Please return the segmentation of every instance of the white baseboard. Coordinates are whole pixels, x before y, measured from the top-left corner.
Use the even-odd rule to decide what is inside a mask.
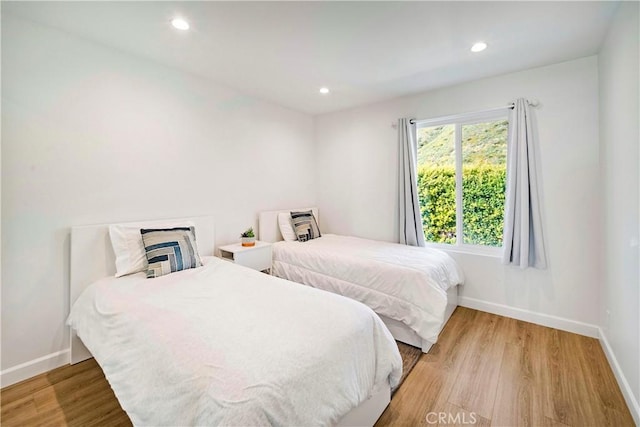
[[[601,345],[616,379],[636,425],[640,426],[640,405],[633,393],[625,376],[618,363],[614,353],[603,331],[600,327],[568,319],[504,305],[466,297],[458,296],[458,304],[461,306],[528,322],[599,339]]]
[[[7,369],[0,372],[0,388],[3,388],[46,372],[69,363],[69,349],[65,349],[21,364]]]
[[[465,307],[524,321],[569,332],[594,338],[599,338],[599,328],[595,325],[585,323],[555,316],[536,312],[528,310],[467,297],[458,296],[458,305]]]
[[[640,426],[640,405],[634,394],[622,370],[608,341],[604,332],[601,328],[598,328],[599,332],[599,337],[601,345],[614,374],[632,416],[636,424]]]

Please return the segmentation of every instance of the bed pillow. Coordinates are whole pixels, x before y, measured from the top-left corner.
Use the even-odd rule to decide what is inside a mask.
[[[199,267],[202,265],[196,246],[195,231],[195,227],[174,227],[176,228],[158,229],[142,229],[140,230],[148,264],[147,273],[147,278],[153,278],[158,277],[182,270]]]
[[[154,221],[124,224],[115,224],[109,226],[109,233],[116,260],[115,259],[116,271],[115,277],[119,277],[147,270],[147,261],[140,230],[143,228],[149,229],[154,228],[192,227],[195,225],[190,221],[172,221]]]
[[[314,216],[311,210],[307,211],[297,212],[290,212],[292,225],[298,240],[303,242],[321,237],[320,231]]]
[[[280,231],[282,236],[285,241],[297,241],[297,236],[292,225],[291,217],[290,213],[283,212],[278,214],[278,223]]]

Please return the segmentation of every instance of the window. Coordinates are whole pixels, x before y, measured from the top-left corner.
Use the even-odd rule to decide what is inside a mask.
[[[453,245],[460,248],[502,247],[506,175],[508,118],[506,110],[421,121],[417,122],[418,162],[418,188],[424,233],[426,242]]]

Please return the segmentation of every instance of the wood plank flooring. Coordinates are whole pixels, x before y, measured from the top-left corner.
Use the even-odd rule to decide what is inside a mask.
[[[497,426],[635,426],[609,366],[597,340],[494,315],[459,307],[454,314],[429,354],[423,354],[395,395],[376,426],[455,425]],[[101,370],[93,359],[76,365],[62,367],[2,390],[0,394],[1,406],[0,421],[3,426],[130,426],[130,421],[120,407]]]
[[[423,354],[375,426],[454,425],[474,425],[509,426],[617,426],[635,426],[634,422],[598,341],[591,338],[469,309],[458,307],[429,354]]]

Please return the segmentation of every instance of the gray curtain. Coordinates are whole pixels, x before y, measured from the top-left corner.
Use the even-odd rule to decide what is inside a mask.
[[[520,98],[515,101],[510,120],[508,143],[507,176],[503,244],[503,264],[518,266],[524,268],[531,266],[542,269],[546,268],[546,257],[542,232],[542,220],[539,190],[539,183],[537,175],[535,155],[535,144],[532,126],[532,118],[527,100]]]
[[[409,119],[402,118],[398,120],[399,166],[399,227],[400,243],[413,246],[425,246],[417,187],[417,176],[416,172],[417,162],[417,154],[416,129],[415,124],[411,124]]]

